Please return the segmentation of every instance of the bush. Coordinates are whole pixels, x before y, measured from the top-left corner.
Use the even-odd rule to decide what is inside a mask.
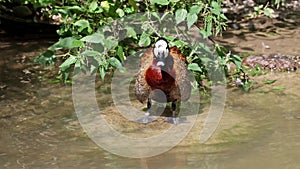
[[[187,1],[173,0],[155,0],[143,1],[127,0],[117,1],[109,0],[100,2],[95,0],[69,0],[65,1],[49,0],[44,0],[24,1],[20,0],[22,4],[32,4],[36,10],[40,12],[45,18],[49,18],[51,22],[60,24],[60,29],[56,31],[61,37],[58,42],[53,45],[39,57],[34,60],[38,62],[47,65],[54,64],[57,60],[64,60],[59,67],[61,80],[66,82],[70,77],[72,71],[74,76],[81,71],[86,72],[99,73],[103,80],[107,72],[115,68],[122,68],[122,63],[130,54],[134,54],[138,49],[147,47],[155,41],[159,36],[163,36],[169,41],[171,45],[176,45],[187,56],[188,64],[188,68],[193,71],[200,85],[203,79],[207,79],[215,83],[223,79],[213,79],[209,76],[208,71],[224,71],[228,77],[231,74],[234,80],[241,77],[245,77],[242,64],[242,60],[239,56],[232,54],[223,47],[217,45],[213,48],[209,48],[206,43],[200,42],[189,43],[187,39],[180,37],[181,34],[190,30],[194,24],[200,29],[200,33],[206,40],[209,36],[220,34],[226,27],[226,17],[222,12],[222,0],[191,0]],[[129,18],[134,22],[141,22],[137,26],[131,25],[122,25],[121,22]],[[229,70],[228,66],[229,62],[235,64],[235,70]],[[171,30],[168,26],[168,21],[175,25]],[[115,37],[117,36],[125,36],[121,40]],[[140,15],[134,19],[130,16]],[[117,20],[117,25],[111,26]],[[184,27],[182,31],[176,29]],[[171,18],[171,22],[167,20]]]

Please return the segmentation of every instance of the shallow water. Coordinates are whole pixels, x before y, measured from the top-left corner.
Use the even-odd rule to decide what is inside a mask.
[[[167,152],[150,158],[138,159],[127,158],[114,155],[100,148],[86,136],[78,122],[71,99],[71,86],[48,85],[30,90],[21,91],[28,93],[34,92],[35,96],[30,98],[26,97],[21,98],[1,100],[1,117],[0,162],[1,168],[113,168],[117,169],[128,168],[188,168],[192,169],[199,168],[299,168],[300,164],[299,158],[300,148],[300,109],[299,78],[297,73],[290,74],[274,74],[264,78],[276,78],[277,82],[272,85],[260,87],[247,94],[235,89],[228,89],[227,93],[226,106],[224,114],[218,129],[206,144],[197,143],[196,137],[199,133],[196,129],[200,126],[196,124],[189,134],[179,145]],[[283,91],[273,90],[276,85],[282,85],[286,87]],[[205,114],[208,104],[200,104],[204,106],[202,114]],[[157,123],[158,127],[165,124]]]
[[[199,143],[198,139],[202,124],[210,107],[209,98],[201,98],[199,115],[196,123],[187,136],[175,147],[163,154],[148,158],[139,159],[122,157],[113,154],[99,147],[89,138],[80,125],[75,112],[72,97],[72,89],[70,85],[50,84],[49,81],[56,72],[50,68],[43,68],[31,62],[31,58],[47,47],[51,42],[42,44],[32,41],[18,42],[18,46],[30,46],[29,50],[15,50],[14,46],[16,42],[1,41],[2,56],[0,62],[0,108],[0,168],[87,168],[135,169],[143,168],[168,169],[223,168],[270,168],[279,169],[284,168],[291,169],[300,168],[299,158],[300,154],[300,79],[299,72],[287,73],[277,73],[273,72],[255,78],[254,89],[249,93],[245,93],[235,88],[228,88],[224,113],[218,128],[211,138],[204,144]],[[115,125],[116,130],[129,133],[139,131],[158,133],[161,129],[171,126],[161,121],[145,126],[126,121],[115,111],[110,93],[110,86],[99,81],[96,84],[98,105],[102,107],[101,113],[106,115],[109,122]],[[278,80],[274,83],[267,85],[262,84],[265,79]],[[141,110],[145,105],[134,103]]]

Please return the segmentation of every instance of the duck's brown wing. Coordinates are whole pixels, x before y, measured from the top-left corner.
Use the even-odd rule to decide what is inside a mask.
[[[153,47],[150,47],[145,51],[140,60],[138,73],[136,77],[135,88],[135,94],[138,100],[143,103],[148,99],[150,92],[151,88],[150,87],[147,83],[145,78],[146,72],[147,69],[151,66],[153,59]]]
[[[189,99],[191,92],[191,85],[190,81],[188,77],[188,74],[186,60],[184,56],[177,47],[171,47],[170,50],[170,54],[173,58],[174,62],[173,68],[176,72],[176,76],[175,83],[176,81],[175,88],[171,91],[170,95],[170,99],[172,100],[176,100],[181,101],[179,100],[185,101]]]

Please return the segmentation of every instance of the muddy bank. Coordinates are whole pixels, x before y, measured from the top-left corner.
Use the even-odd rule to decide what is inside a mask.
[[[244,24],[245,26],[242,26],[238,29],[229,28],[229,30],[224,32],[223,36],[214,38],[217,42],[227,47],[232,50],[232,52],[238,53],[242,56],[246,57],[252,55],[257,56],[274,54],[291,55],[297,56],[300,52],[299,46],[300,32],[299,26],[300,24],[300,16],[299,9],[294,10],[289,10],[285,12],[281,12],[279,17],[273,19],[266,17],[261,17],[256,19],[246,20]],[[245,25],[250,24],[256,29],[251,29]]]

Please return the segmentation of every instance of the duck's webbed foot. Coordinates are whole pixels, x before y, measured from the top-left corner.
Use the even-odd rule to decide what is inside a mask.
[[[178,124],[186,122],[183,120],[185,119],[182,119],[178,117],[177,118],[176,111],[176,102],[172,102],[172,116],[170,117],[166,117],[165,120],[166,122],[177,125]]]
[[[177,124],[181,123],[179,121],[179,117],[167,117],[165,118],[165,122],[166,122],[177,125]]]
[[[144,117],[139,118],[134,121],[145,124],[150,123],[156,121],[156,118],[155,118],[149,115],[151,114],[148,112],[146,113],[145,113]]]

